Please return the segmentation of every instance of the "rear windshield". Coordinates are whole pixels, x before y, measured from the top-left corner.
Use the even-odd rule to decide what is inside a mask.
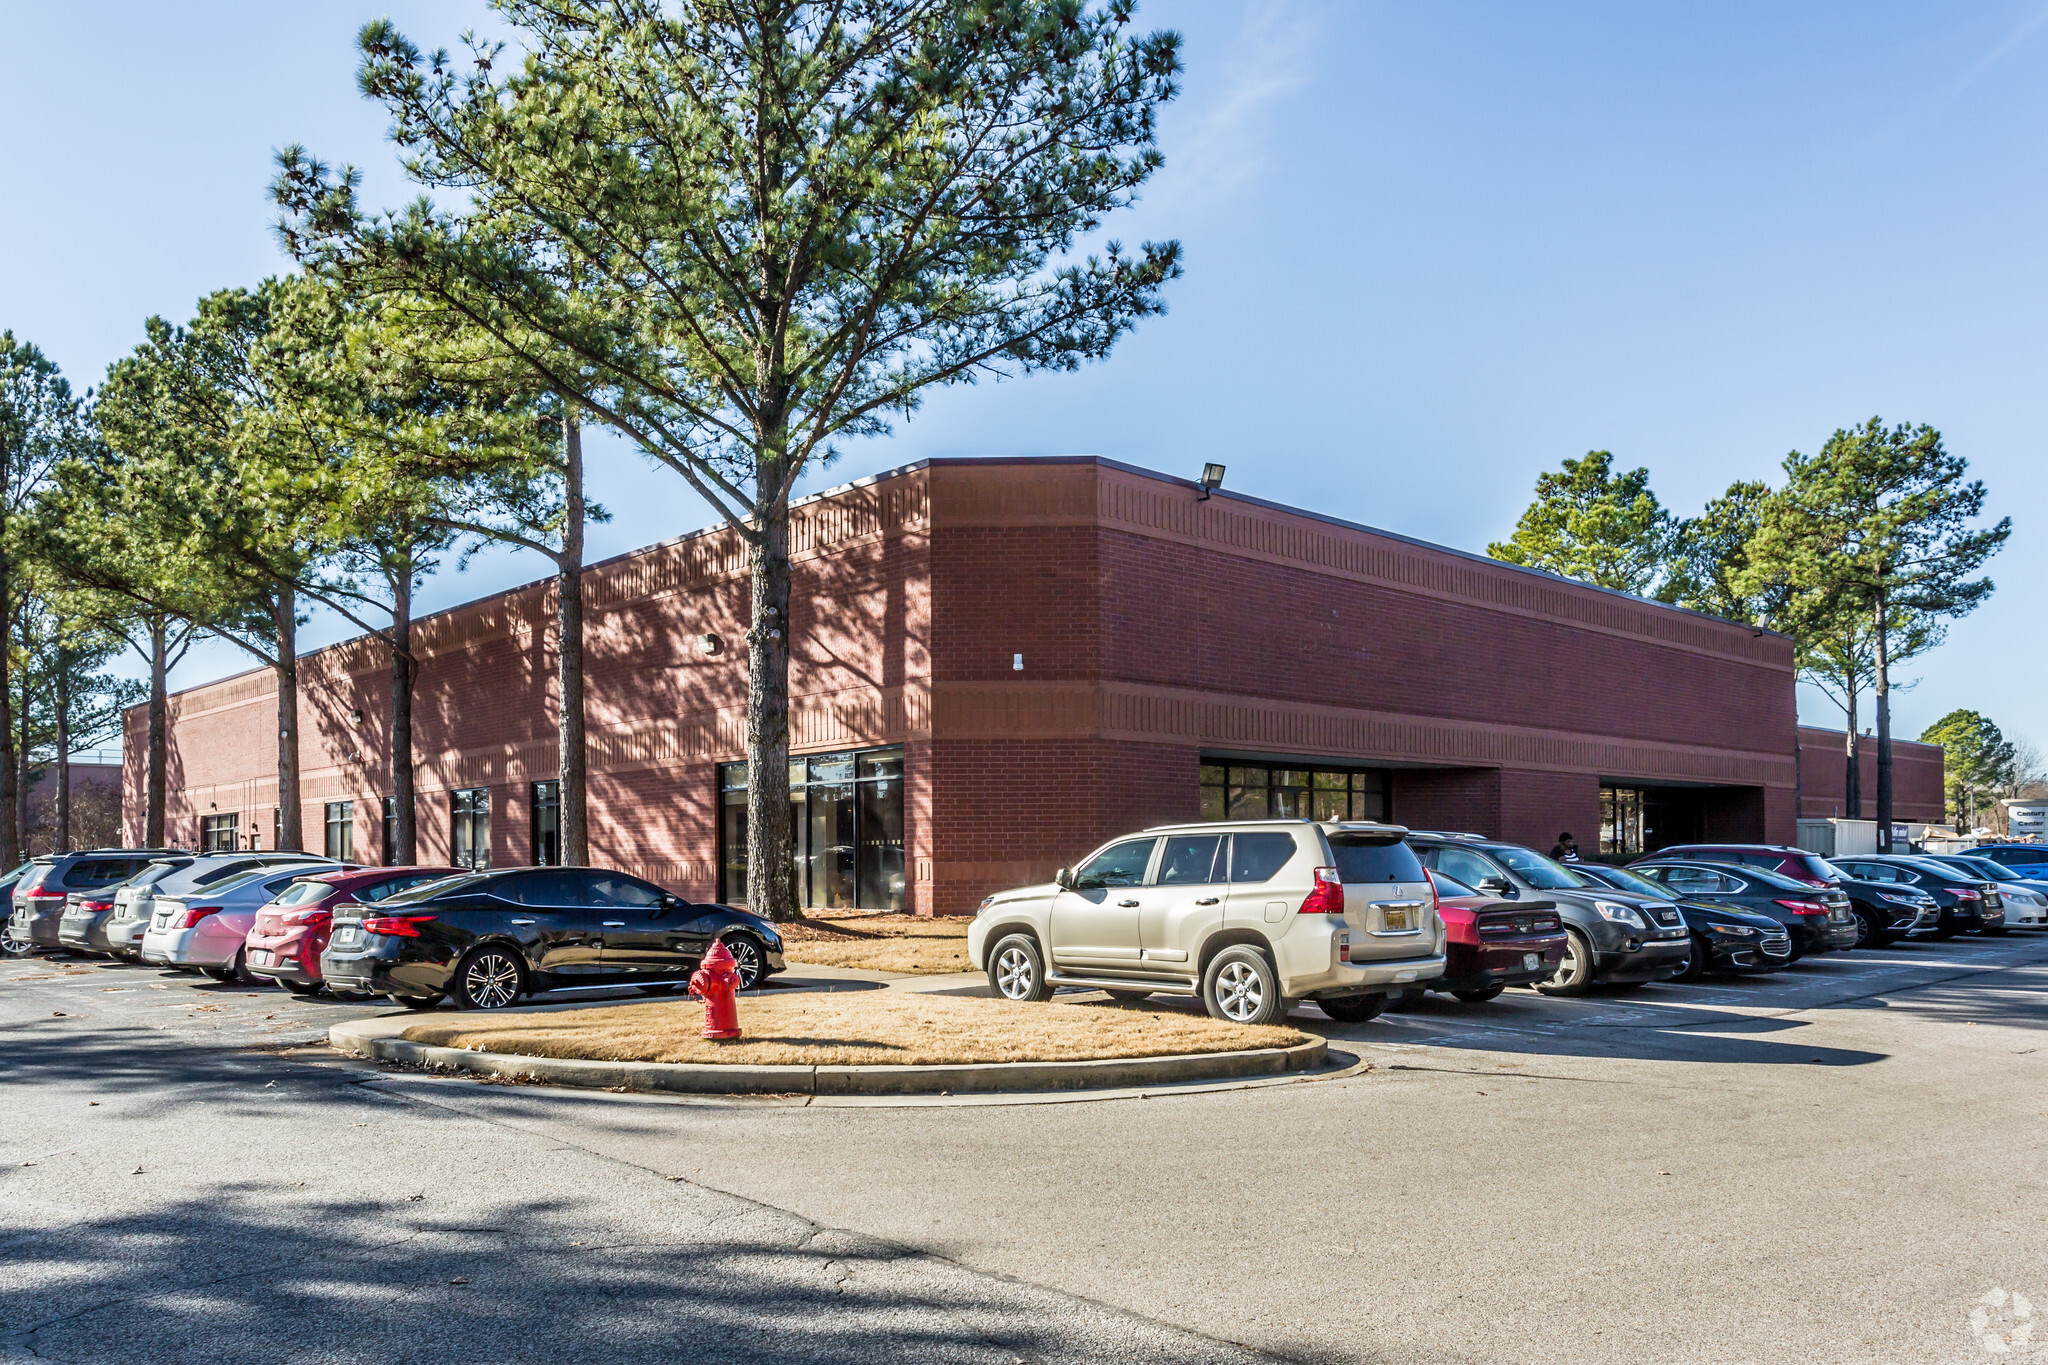
[[[412,887],[387,897],[385,903],[396,904],[417,901],[448,893],[464,891],[490,881],[501,874],[493,872],[479,872],[449,876],[418,886]]]
[[[172,874],[190,865],[186,863],[152,863],[123,885],[131,887],[153,886]]]
[[[1780,890],[1804,890],[1810,894],[1813,889],[1811,883],[1771,870],[1745,865],[1741,869],[1741,876],[1769,888]]]
[[[1787,855],[1774,866],[1796,879],[1805,878],[1821,882],[1832,883],[1844,880],[1843,875],[1823,858],[1810,854]]]
[[[324,895],[337,889],[330,883],[315,881],[308,881],[290,884],[274,898],[272,904],[282,907],[299,906],[318,901]]]
[[[1488,845],[1486,851],[1536,889],[1552,890],[1565,889],[1582,889],[1596,884],[1546,857],[1522,847]]]
[[[1380,882],[1421,882],[1425,878],[1420,862],[1407,844],[1398,840],[1376,840],[1353,835],[1329,835],[1329,841],[1341,882],[1348,884]]]

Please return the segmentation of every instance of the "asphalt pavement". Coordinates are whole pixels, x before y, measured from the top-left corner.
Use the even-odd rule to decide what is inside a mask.
[[[1774,976],[1552,1000],[1521,990],[1476,1007],[1434,996],[1363,1026],[1333,1026],[1308,1006],[1295,1019],[1374,1065],[1347,1078],[1078,1103],[713,1101],[577,1092],[419,1075],[333,1058],[316,1044],[334,1019],[382,1011],[101,963],[42,958],[0,968],[0,1359],[82,1362],[914,1361],[1937,1362],[2040,1357],[2048,1339],[2048,1233],[2044,1219],[2048,936],[2013,933],[1814,959]]]

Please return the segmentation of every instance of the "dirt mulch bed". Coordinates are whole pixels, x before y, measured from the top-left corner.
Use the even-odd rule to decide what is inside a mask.
[[[785,960],[789,963],[918,974],[942,974],[975,970],[966,953],[966,935],[971,917],[935,918],[901,914],[854,914],[843,916],[816,916],[777,927],[785,942]]]
[[[722,1044],[700,1038],[704,1010],[696,1001],[672,1001],[413,1026],[401,1036],[416,1043],[518,1055],[600,1060],[771,1065],[894,1065],[1085,1060],[1177,1055],[1283,1047],[1307,1041],[1309,1036],[1286,1027],[1237,1025],[1200,1016],[1109,1005],[1029,1004],[983,999],[874,991],[742,997],[738,1016],[746,1037]]]

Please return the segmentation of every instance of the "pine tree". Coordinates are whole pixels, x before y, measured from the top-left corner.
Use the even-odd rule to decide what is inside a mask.
[[[1677,539],[1677,525],[1651,489],[1646,467],[1614,474],[1610,452],[1592,451],[1582,458],[1565,460],[1559,471],[1538,475],[1535,499],[1523,513],[1510,539],[1487,546],[1491,557],[1638,596],[1668,595],[1668,571]]]

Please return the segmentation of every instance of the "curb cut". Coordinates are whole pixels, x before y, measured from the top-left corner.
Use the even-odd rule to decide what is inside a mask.
[[[417,1021],[404,1018],[338,1022],[329,1029],[329,1044],[344,1053],[450,1071],[586,1088],[653,1093],[845,1096],[1010,1093],[1120,1088],[1281,1075],[1313,1069],[1324,1062],[1327,1042],[1318,1037],[1287,1048],[1106,1060],[905,1066],[754,1066],[645,1062],[609,1062],[473,1051],[411,1042],[397,1036]]]

